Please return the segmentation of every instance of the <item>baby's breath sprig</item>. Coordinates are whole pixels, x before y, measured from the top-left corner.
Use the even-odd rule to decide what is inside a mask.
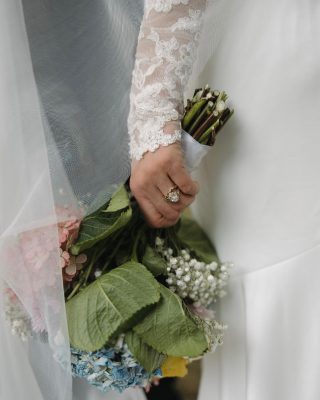
[[[208,352],[214,352],[219,345],[220,347],[223,343],[224,336],[224,332],[227,330],[228,326],[224,324],[222,324],[215,320],[211,321],[206,320],[202,320],[201,322],[208,341]]]
[[[197,306],[202,306],[207,307],[212,303],[217,301],[218,298],[221,298],[226,294],[225,287],[230,276],[229,269],[234,265],[228,262],[220,264],[214,261],[208,264],[202,262],[191,256],[190,249],[182,249],[178,255],[175,255],[173,249],[169,247],[165,247],[165,240],[157,236],[155,243],[157,252],[165,259],[167,266],[167,275],[166,282],[170,290],[177,293],[183,299]]]

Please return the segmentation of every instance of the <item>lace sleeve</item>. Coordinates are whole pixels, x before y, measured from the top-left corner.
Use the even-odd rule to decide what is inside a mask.
[[[130,111],[128,121],[128,126],[130,138],[130,154],[133,159],[141,159],[144,153],[148,151],[154,151],[161,145],[168,145],[181,139],[181,127],[180,123],[183,113],[183,93],[191,73],[202,23],[202,16],[206,6],[206,0],[145,0],[145,6],[144,17],[141,25],[138,43],[130,97]]]

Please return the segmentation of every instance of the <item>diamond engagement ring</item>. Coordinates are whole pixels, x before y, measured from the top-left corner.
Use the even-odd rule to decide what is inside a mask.
[[[175,187],[170,188],[167,194],[164,196],[167,201],[171,203],[175,203],[179,202],[181,193],[178,187],[177,186],[173,186]]]

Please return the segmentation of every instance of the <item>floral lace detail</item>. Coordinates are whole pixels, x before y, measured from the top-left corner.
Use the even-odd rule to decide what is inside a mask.
[[[130,149],[131,157],[138,160],[142,158],[144,153],[148,151],[154,151],[161,146],[166,146],[181,139],[181,128],[180,123],[183,113],[183,93],[191,73],[196,54],[198,37],[201,27],[202,17],[206,4],[206,0],[145,0],[145,14],[140,30],[130,98],[131,103],[128,124],[130,139]]]
[[[174,32],[177,30],[183,30],[188,31],[194,34],[199,35],[199,34],[201,27],[202,18],[202,14],[200,10],[194,10],[190,9],[189,12],[189,17],[179,18],[177,22],[171,27],[171,31]]]
[[[166,12],[166,13],[171,11],[174,5],[185,4],[183,5],[188,5],[190,0],[150,0],[146,6],[147,16],[152,9],[156,11],[157,12]]]

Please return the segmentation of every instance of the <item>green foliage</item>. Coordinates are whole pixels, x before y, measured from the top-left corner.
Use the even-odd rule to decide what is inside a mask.
[[[134,331],[131,331],[126,334],[125,339],[130,351],[142,366],[150,373],[154,371],[159,368],[165,359],[164,355],[159,353],[154,349],[146,344],[142,340]]]
[[[202,355],[208,348],[208,344],[204,329],[189,312],[181,298],[158,282],[155,278],[166,274],[166,262],[149,243],[156,232],[140,221],[140,211],[138,207],[131,206],[128,194],[125,187],[121,187],[107,204],[95,213],[86,217],[82,223],[78,240],[72,248],[72,253],[76,255],[87,249],[96,250],[97,254],[110,254],[110,261],[114,269],[95,280],[68,301],[66,305],[71,346],[87,351],[97,351],[113,340],[121,333],[126,333],[126,342],[131,352],[146,370],[151,372],[158,368],[167,356],[197,357]],[[196,257],[207,263],[217,260],[215,250],[206,235],[195,221],[184,217],[176,227],[162,231],[169,245],[176,251],[186,246],[195,253]],[[142,259],[142,264],[131,260],[119,266],[120,260]],[[92,259],[91,264],[94,270],[96,261]]]
[[[214,261],[218,262],[219,261],[215,250],[208,237],[196,222],[190,218],[184,216],[181,220],[180,228],[178,232],[178,236],[182,243],[195,253],[200,260],[207,263]]]
[[[89,351],[94,351],[103,347],[114,335],[120,331],[129,329],[128,323],[130,320],[135,322],[134,316],[148,306],[152,305],[158,302],[160,298],[159,285],[152,275],[143,265],[133,262],[128,262],[97,279],[74,297],[66,304],[68,322],[70,341],[73,346],[82,350]]]
[[[145,343],[152,347],[160,353],[172,356],[185,356],[196,357],[201,355],[208,349],[208,344],[202,328],[198,326],[184,306],[180,297],[179,297],[164,286],[160,284],[161,299],[148,315],[144,318],[142,322],[137,325],[133,328]]]
[[[110,236],[128,224],[132,216],[132,211],[128,194],[125,188],[122,186],[115,194],[107,205],[105,209],[101,209],[97,212],[88,216],[82,221],[79,236],[76,242],[71,248],[71,253],[77,255],[85,250],[89,249],[102,240],[103,240]]]
[[[110,201],[106,209],[101,211],[106,212],[115,212],[129,207],[130,205],[130,201],[127,190],[126,190],[124,186],[121,186],[115,193],[110,200]]]
[[[142,262],[143,265],[155,276],[166,274],[166,263],[165,261],[151,246],[147,245],[144,256]]]

